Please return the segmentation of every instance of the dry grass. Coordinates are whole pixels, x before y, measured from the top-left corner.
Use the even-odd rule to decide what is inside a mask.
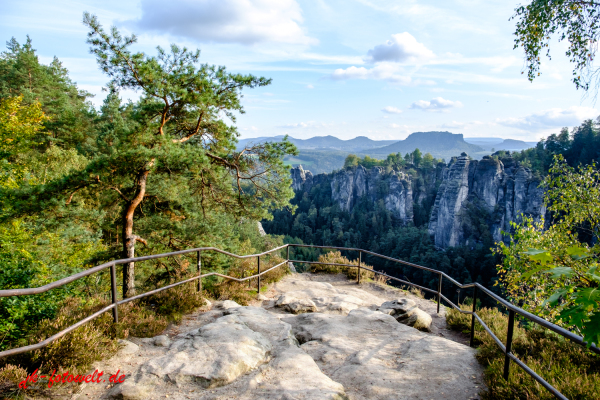
[[[232,300],[242,305],[246,305],[256,298],[257,292],[257,278],[254,278],[244,282],[221,279],[216,282],[206,286],[206,292],[212,298],[219,300]],[[228,275],[237,278],[242,278],[256,274],[258,269],[256,259],[253,258],[249,259],[244,259],[235,264],[228,271]],[[285,264],[261,276],[261,291],[265,291],[269,283],[277,282],[290,272]],[[285,260],[277,256],[261,258],[261,271],[264,271],[284,261]]]
[[[86,373],[93,362],[112,356],[117,349],[116,338],[139,337],[152,337],[158,335],[172,322],[178,321],[182,315],[201,306],[205,302],[189,284],[164,291],[137,302],[132,302],[119,306],[119,323],[114,325],[111,311],[105,313],[43,348],[0,360],[0,398],[14,398],[29,392],[18,389],[18,383],[23,379],[22,375],[32,372],[37,368],[45,372],[54,370],[61,371],[68,371],[74,374]],[[60,310],[55,318],[42,321],[28,336],[26,344],[38,343],[108,305],[106,299],[95,297],[85,301],[79,298],[68,298],[61,305]]]
[[[36,392],[25,391],[18,389],[18,383],[37,368],[45,373],[49,370],[68,371],[74,374],[87,372],[92,364],[96,361],[112,356],[117,349],[116,339],[130,337],[151,337],[161,334],[169,324],[179,322],[184,315],[194,311],[205,304],[204,297],[221,300],[233,300],[245,306],[257,295],[257,278],[241,283],[219,278],[220,279],[204,279],[202,297],[196,290],[196,282],[169,289],[148,297],[119,306],[119,323],[114,325],[111,311],[105,313],[40,350],[29,352],[8,358],[0,359],[0,399],[26,397],[30,395],[44,396],[42,387]],[[56,316],[38,324],[18,346],[37,343],[68,327],[108,305],[108,300],[100,296],[84,299],[77,297],[69,298],[62,303]],[[249,276],[257,272],[256,257],[235,261],[225,273],[230,276],[241,277]],[[289,272],[287,265],[283,265],[261,276],[262,290],[266,290],[269,283],[276,282]],[[265,270],[285,260],[277,256],[271,255],[261,257],[261,271]],[[179,281],[192,276],[184,271],[188,265],[183,263],[180,273],[167,279]],[[160,284],[147,279],[151,286]],[[164,286],[170,282],[164,282],[159,286]]]
[[[513,352],[533,370],[570,399],[600,399],[600,357],[550,331],[539,329],[527,329],[517,326],[514,331],[513,344]],[[483,400],[506,400],[510,399],[549,400],[555,398],[523,370],[515,364],[511,362],[511,371],[508,382],[503,379],[504,355],[487,332],[477,322],[475,336],[479,349],[477,357],[485,368],[485,382],[489,389],[481,394]],[[478,314],[502,342],[506,343],[506,335],[509,318],[496,309],[483,308],[478,310]],[[456,330],[470,333],[471,317],[450,308],[446,316],[448,325]],[[461,309],[470,309],[470,306],[462,305]]]
[[[348,264],[358,266],[358,260],[351,261],[341,255],[340,251],[333,251],[319,256],[319,262],[324,263],[325,264],[311,264],[311,272],[316,273],[328,273],[332,274],[343,273],[350,279],[355,280],[357,279],[357,268],[333,265],[326,265],[329,264]],[[372,279],[378,274],[362,269],[361,268],[360,273],[361,280]],[[363,263],[360,266],[372,270],[373,267]]]

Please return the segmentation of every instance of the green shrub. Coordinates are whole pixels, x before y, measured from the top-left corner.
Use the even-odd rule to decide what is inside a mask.
[[[600,357],[580,346],[550,331],[539,328],[525,328],[516,324],[514,331],[512,352],[534,371],[570,399],[600,399]],[[509,381],[503,380],[504,355],[490,336],[480,324],[476,322],[475,341],[478,346],[477,358],[485,368],[485,382],[488,389],[481,394],[483,400],[501,400],[516,399],[539,400],[554,399],[555,397],[518,366],[511,362]],[[502,342],[506,342],[508,323],[508,317],[496,309],[482,308],[477,313]],[[470,333],[471,316],[450,308],[446,316],[448,326],[455,330]],[[460,307],[466,310],[472,308],[464,304]]]

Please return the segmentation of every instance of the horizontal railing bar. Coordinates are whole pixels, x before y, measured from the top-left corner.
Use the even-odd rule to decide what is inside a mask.
[[[542,318],[537,316],[511,304],[486,288],[477,283],[477,287],[493,298],[507,308],[512,310],[524,317],[538,324],[563,336],[580,345],[587,346],[587,342],[583,341],[583,338]],[[594,353],[600,354],[600,350],[594,343],[589,347]]]
[[[465,313],[461,308],[456,305],[450,300],[447,297],[440,293],[440,297],[448,303],[454,308],[462,313]]]
[[[437,294],[437,291],[421,286],[416,284],[393,277],[386,274],[375,271],[368,269],[366,269],[366,270],[374,272],[380,275],[382,275],[392,280],[400,282],[404,284],[419,288],[419,289],[424,290],[428,292]],[[366,268],[360,267],[364,269]]]
[[[21,347],[3,351],[0,352],[0,358],[11,356],[34,350],[36,350],[46,346],[70,332],[92,320],[96,318],[102,314],[114,308],[117,304],[110,304],[102,309],[72,325],[69,327],[36,344]]]
[[[213,247],[204,247],[184,250],[168,253],[123,259],[111,261],[70,276],[37,288],[15,289],[10,289],[0,290],[0,297],[18,296],[27,295],[39,294],[72,282],[76,280],[90,275],[103,270],[114,265],[118,265],[133,262],[138,262],[184,254],[201,251],[213,251],[240,259],[266,255],[271,253],[288,247],[288,245],[283,245],[259,254],[255,254],[243,256],[236,255]]]
[[[9,289],[0,290],[0,297],[4,297],[28,295],[39,294],[72,282],[76,280],[95,273],[110,267],[116,263],[112,260],[111,262],[105,263],[62,279],[53,282],[46,285],[35,288]]]
[[[500,348],[504,354],[505,352],[506,354],[506,348],[505,346],[493,332],[481,318],[477,313],[474,313],[475,317]]]
[[[414,267],[419,269],[426,270],[431,272],[440,273],[440,271],[408,262],[402,260],[396,259],[366,250],[355,248],[349,248],[326,246],[307,245],[295,244],[289,244],[289,246],[294,247],[308,247],[312,248],[333,249],[339,250],[358,251],[388,260]]]
[[[381,275],[393,280],[400,282],[407,285],[413,286],[431,293],[437,293],[437,291],[428,288],[406,281],[400,279],[389,275],[385,273],[367,268],[363,266],[360,266],[352,264],[330,263],[315,261],[288,260],[291,262],[304,263],[311,264],[328,265],[349,267],[362,269],[366,271]]]
[[[561,393],[545,380],[531,369],[524,363],[513,354],[508,352],[508,356],[531,376],[549,391],[558,398],[562,400],[570,400]]]
[[[200,275],[154,290],[124,299],[110,305],[83,319],[75,324],[36,344],[12,349],[0,352],[0,358],[12,356],[44,347],[77,328],[82,325],[96,318],[102,314],[112,309],[116,306],[123,304],[158,293],[165,290],[209,276],[220,276],[224,278],[241,282],[258,277],[286,263],[288,261],[284,261],[258,274],[243,278],[236,278],[217,273],[211,273]]]

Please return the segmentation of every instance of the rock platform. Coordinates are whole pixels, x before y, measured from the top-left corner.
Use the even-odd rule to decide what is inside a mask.
[[[277,399],[285,400],[356,399],[476,399],[482,388],[482,369],[475,359],[475,350],[465,345],[463,337],[446,329],[444,309],[438,316],[435,303],[388,286],[371,283],[356,284],[339,275],[292,274],[271,287],[261,300],[245,307],[231,301],[216,302],[207,309],[186,317],[180,325],[171,327],[162,335],[148,339],[128,338],[115,356],[94,366],[108,376],[118,370],[126,376],[121,384],[83,384],[74,399],[90,398],[136,400],[147,399]],[[401,322],[415,317],[424,313],[431,323],[427,329],[418,330]]]

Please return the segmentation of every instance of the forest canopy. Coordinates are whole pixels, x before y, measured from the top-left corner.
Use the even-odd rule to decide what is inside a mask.
[[[282,157],[298,153],[287,139],[276,143],[265,143],[237,150],[236,116],[245,112],[240,101],[243,91],[270,85],[271,79],[228,72],[226,68],[200,63],[200,53],[175,45],[166,50],[159,47],[155,56],[132,51],[136,36],[122,36],[115,27],[106,32],[95,16],[85,13],[83,22],[89,29],[88,42],[101,70],[108,76],[106,96],[98,110],[90,101],[91,95],[77,87],[57,57],[48,66],[40,62],[30,37],[23,45],[13,38],[0,56],[0,210],[0,286],[4,289],[41,286],[107,260],[180,250],[191,247],[214,246],[236,253],[265,249],[277,243],[277,239],[258,235],[257,220],[272,218],[272,211],[284,207],[293,208],[288,201],[293,195],[289,170]],[[21,340],[39,322],[55,315],[62,301],[69,297],[89,298],[107,290],[106,276],[101,275],[41,295],[0,300],[0,337],[4,337],[2,349]],[[189,272],[192,266],[187,260],[170,259],[163,262],[144,263],[137,268],[131,263],[123,267],[122,293],[124,297],[132,296],[138,290],[164,283]],[[218,257],[207,256],[204,264],[216,271],[229,267]],[[120,91],[134,89],[141,95],[137,101],[122,102]]]

